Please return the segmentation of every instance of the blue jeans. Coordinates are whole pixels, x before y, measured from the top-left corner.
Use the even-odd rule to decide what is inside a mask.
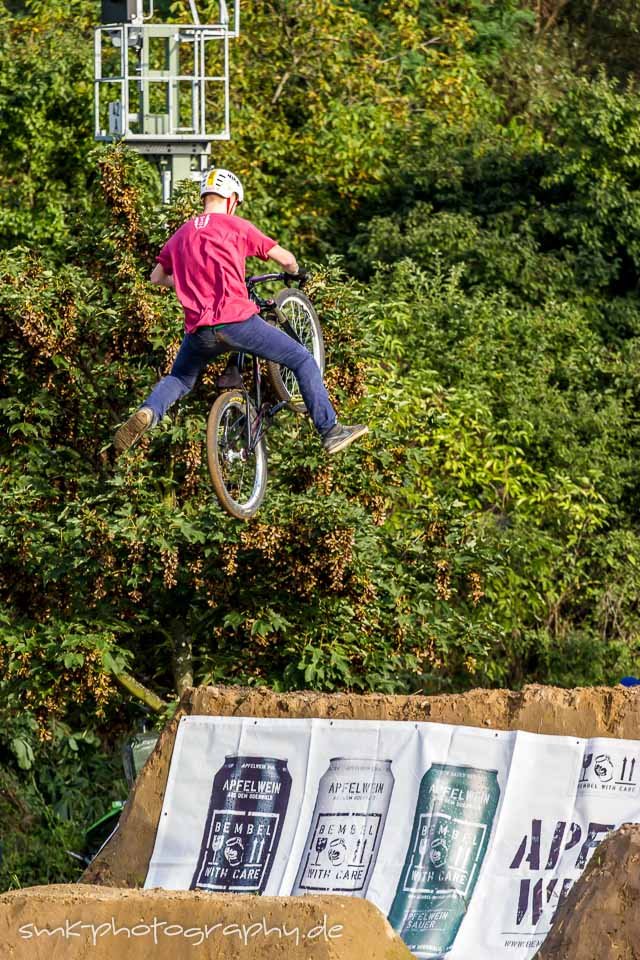
[[[212,326],[203,326],[185,336],[169,375],[159,382],[143,404],[154,412],[154,423],[161,419],[172,404],[193,389],[199,375],[209,362],[225,352],[246,352],[284,365],[294,373],[307,409],[318,432],[323,435],[335,425],[337,419],[323,382],[321,373],[311,353],[283,331],[269,324],[256,314],[241,322]]]

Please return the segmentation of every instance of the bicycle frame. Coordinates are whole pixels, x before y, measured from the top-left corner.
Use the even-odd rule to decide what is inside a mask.
[[[247,358],[251,356],[254,388],[254,396],[244,387],[244,391],[253,402],[257,415],[254,423],[248,422],[248,450],[252,453],[270,426],[270,422],[278,412],[287,406],[287,401],[281,401],[274,405],[263,402],[262,395],[262,377],[258,357],[240,351],[238,355],[238,368],[241,374],[244,368]],[[286,273],[269,273],[248,278],[246,284],[249,297],[258,307],[262,309],[275,311],[275,302],[271,299],[263,299],[256,293],[255,288],[258,284],[273,281],[277,281],[289,283],[291,279],[290,275]],[[288,334],[300,343],[299,338],[288,322],[281,320],[282,325]]]
[[[286,401],[281,401],[274,405],[264,402],[262,398],[262,376],[258,358],[252,354],[238,353],[238,370],[242,373],[247,357],[251,357],[254,388],[254,394],[252,398],[250,391],[245,388],[243,390],[253,402],[256,412],[256,417],[253,423],[249,419],[248,426],[248,451],[253,452],[270,426],[270,422],[280,410],[287,406]]]

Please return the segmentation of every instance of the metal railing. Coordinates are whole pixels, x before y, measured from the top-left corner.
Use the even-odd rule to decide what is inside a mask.
[[[217,24],[158,24],[135,22],[99,26],[95,32],[94,112],[96,140],[106,142],[121,139],[144,152],[167,153],[188,149],[190,144],[201,147],[215,140],[225,140],[230,138],[229,107],[229,39],[238,34],[229,30],[227,7],[221,0],[221,22]],[[221,65],[220,72],[206,73],[211,46],[217,45],[217,65]],[[210,116],[215,108],[217,115],[215,123]],[[236,9],[233,30],[238,26]],[[214,92],[218,86],[217,107]],[[153,66],[152,44],[156,62]]]

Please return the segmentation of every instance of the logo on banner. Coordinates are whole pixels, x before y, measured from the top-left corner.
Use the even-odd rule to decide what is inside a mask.
[[[420,814],[416,841],[406,868],[402,889],[407,893],[420,894],[439,894],[443,888],[456,891],[466,898],[481,859],[486,830],[486,824],[453,818],[446,814],[442,813],[434,815]]]
[[[531,831],[523,837],[510,864],[510,869],[521,871],[528,868],[531,874],[546,872],[547,876],[521,878],[515,923],[517,928],[530,927],[535,932],[543,915],[549,926],[557,909],[564,900],[580,872],[584,869],[595,848],[615,826],[615,824],[590,822],[586,830],[579,824],[561,820],[555,823],[550,842],[544,843],[543,836],[549,836],[551,824],[545,825],[541,819],[532,819]],[[562,858],[564,877],[553,876]],[[564,867],[564,856],[572,850],[570,865]],[[606,776],[607,765],[603,763],[600,767]],[[530,931],[521,930],[523,935],[529,935]]]
[[[266,885],[278,844],[289,797],[291,782],[286,760],[256,756],[229,755],[214,777],[208,811],[197,863],[190,889],[261,893]]]
[[[440,839],[437,839],[432,842],[429,852],[429,858],[434,867],[439,868],[446,862],[449,849],[445,841]]]
[[[327,892],[345,893],[365,896],[377,857],[394,782],[390,759],[334,757],[320,780],[312,821],[292,892],[296,894]]]
[[[607,793],[616,795],[633,793],[637,791],[639,786],[637,772],[640,766],[637,756],[619,753],[585,753],[583,758],[581,774],[578,784],[578,791],[582,793]]]
[[[224,857],[231,866],[234,867],[238,866],[242,860],[244,851],[244,846],[242,842],[239,838],[235,838],[227,841],[224,845]]]
[[[380,813],[364,813],[319,813],[314,833],[308,844],[308,851],[299,883],[301,891],[321,891],[332,890],[346,892],[359,892],[363,889],[374,860],[382,818]]]
[[[279,813],[257,812],[215,811],[211,827],[210,856],[201,878],[202,884],[213,890],[238,889],[244,890],[260,888],[265,870],[269,867],[279,821]]]

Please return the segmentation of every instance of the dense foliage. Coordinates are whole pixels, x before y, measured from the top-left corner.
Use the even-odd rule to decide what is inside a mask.
[[[246,179],[248,216],[316,267],[312,290],[327,335],[329,387],[343,419],[367,419],[372,435],[356,450],[328,463],[308,423],[289,414],[271,433],[268,501],[255,521],[241,525],[219,511],[201,453],[206,412],[215,391],[213,370],[152,435],[116,465],[109,445],[114,429],[171,363],[180,339],[180,310],[172,295],[146,282],[157,248],[197,206],[193,186],[183,185],[169,208],[161,209],[154,167],[121,147],[96,150],[91,139],[92,28],[100,6],[87,0],[6,0],[0,7],[0,216],[0,498],[0,812],[6,825],[0,887],[74,876],[64,850],[80,843],[79,828],[108,806],[118,768],[117,745],[149,706],[163,715],[185,684],[212,681],[342,690],[430,691],[488,685],[612,683],[634,668],[638,655],[640,316],[640,121],[633,49],[640,27],[632,0],[601,4],[587,0],[410,0],[401,6],[381,0],[266,0],[248,5],[234,54],[232,139],[215,156]],[[189,4],[171,3],[172,16],[183,16]]]

